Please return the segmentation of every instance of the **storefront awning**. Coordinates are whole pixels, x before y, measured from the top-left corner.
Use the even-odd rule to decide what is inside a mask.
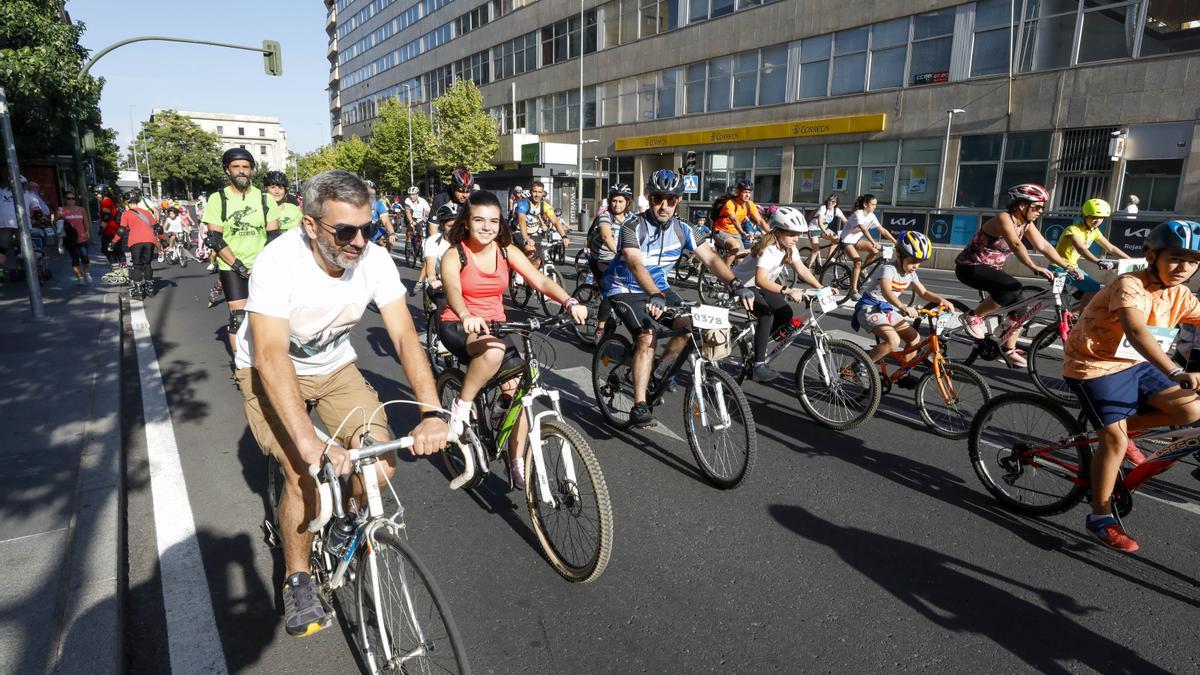
[[[741,142],[884,131],[887,115],[882,113],[810,120],[791,121],[759,125],[621,138],[616,140],[615,149],[621,151],[683,147],[710,144],[724,144]]]

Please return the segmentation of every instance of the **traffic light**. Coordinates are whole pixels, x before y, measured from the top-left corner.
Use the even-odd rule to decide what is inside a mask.
[[[283,71],[281,48],[279,42],[270,40],[264,40],[262,44],[264,70],[266,74],[273,76],[281,76]]]
[[[684,170],[687,175],[696,175],[696,165],[697,159],[695,151],[687,151],[685,157],[685,165]]]

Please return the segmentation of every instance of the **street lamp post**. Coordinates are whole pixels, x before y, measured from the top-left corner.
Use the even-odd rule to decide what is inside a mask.
[[[950,139],[952,119],[955,114],[965,114],[965,110],[956,108],[947,110],[947,119],[946,132],[942,151],[942,155],[938,185],[938,196],[936,201],[939,211],[943,206],[944,185],[946,173],[946,167],[948,160],[948,148]]]
[[[138,158],[134,142],[136,139],[136,128],[134,124],[133,110],[134,106],[129,104],[128,108],[129,112],[129,119],[131,131],[131,136],[130,153],[132,156],[134,163],[135,172],[138,173],[140,186],[140,171]]]
[[[400,86],[405,90],[406,106],[406,114],[408,121],[408,140],[410,179],[410,185],[415,185],[413,153],[412,120],[412,114],[410,90],[410,85],[404,84]]]
[[[29,214],[25,208],[24,194],[11,124],[8,111],[5,90],[0,86],[0,133],[4,146],[5,160],[8,166],[14,210],[18,226],[18,244],[25,261],[24,268],[30,300],[32,316],[37,321],[45,318],[44,308],[36,266],[33,262],[35,258],[31,236]],[[15,255],[15,251],[9,250],[7,255]]]
[[[583,204],[583,149],[584,141],[583,137],[584,123],[584,53],[585,15],[584,0],[580,0],[579,25],[579,38],[580,42],[579,49],[579,98],[578,127],[577,188],[577,210],[578,216],[577,227],[582,229],[585,216],[585,212]]]

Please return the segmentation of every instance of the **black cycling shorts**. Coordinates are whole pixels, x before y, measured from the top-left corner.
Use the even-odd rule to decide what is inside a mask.
[[[224,293],[227,302],[234,302],[248,299],[249,281],[233,270],[219,270],[219,277]]]
[[[966,286],[982,291],[988,294],[1002,306],[1012,305],[1020,299],[1022,284],[1012,276],[1000,270],[984,265],[971,265],[957,264],[955,268],[956,277]]]
[[[512,232],[512,243],[524,253],[525,251],[526,237],[521,233],[519,229],[514,229]],[[542,255],[542,244],[535,239],[534,244],[535,252],[529,257],[534,258],[540,258]]]
[[[463,364],[469,364],[471,357],[467,348],[467,335],[463,329],[461,321],[439,321],[438,332],[438,337],[447,350],[452,354]],[[524,363],[514,339],[510,334],[500,338],[506,345],[505,355],[501,365],[500,372],[521,367]]]
[[[647,312],[647,306],[651,296],[644,293],[626,293],[610,297],[606,299],[612,310],[620,319],[623,325],[635,336],[642,332],[653,328],[655,322],[670,328],[671,323],[662,318],[655,320],[651,318]],[[676,307],[682,305],[683,301],[681,297],[672,290],[667,290],[665,299],[668,307]]]

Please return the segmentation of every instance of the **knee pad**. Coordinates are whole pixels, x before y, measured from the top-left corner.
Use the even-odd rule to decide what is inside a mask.
[[[236,334],[244,321],[246,316],[246,310],[232,310],[230,313],[230,317],[228,325],[228,330],[230,334]]]

